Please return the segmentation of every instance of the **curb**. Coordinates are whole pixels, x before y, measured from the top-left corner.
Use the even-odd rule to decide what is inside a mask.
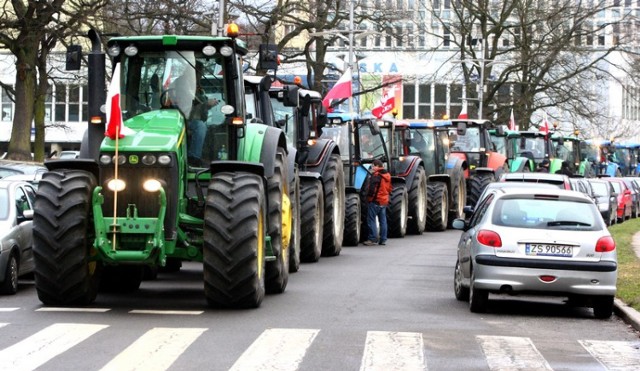
[[[614,313],[628,324],[634,328],[638,331],[640,331],[640,313],[617,298],[614,298]]]

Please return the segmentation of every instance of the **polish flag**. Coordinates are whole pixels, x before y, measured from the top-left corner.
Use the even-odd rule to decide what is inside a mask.
[[[372,113],[375,117],[379,119],[385,114],[390,112],[394,109],[395,105],[395,89],[396,88],[392,87],[383,92],[383,96],[382,96],[378,106],[377,106],[372,109]]]
[[[543,121],[539,128],[539,131],[544,133],[547,135],[548,135],[550,130],[549,129],[548,120],[546,112],[543,112]]]
[[[459,119],[468,119],[467,108],[467,107],[466,103],[463,103],[462,110],[459,115],[458,118]]]
[[[509,129],[512,130],[516,130],[516,125],[513,110],[512,108],[511,110],[509,124]]]
[[[169,89],[171,82],[172,59],[168,59],[165,68],[163,76],[165,77],[165,79],[163,83],[163,87],[165,91],[166,90]]]
[[[347,98],[352,96],[352,77],[351,70],[349,69],[345,71],[345,72],[335,84],[331,90],[327,93],[322,102],[323,106],[329,109],[331,100],[336,99],[340,99]]]
[[[107,127],[105,135],[114,140],[117,138],[123,138],[124,136],[121,131],[123,122],[120,101],[121,97],[120,90],[120,73],[119,62],[115,67],[111,82],[108,91],[106,106],[106,111]]]

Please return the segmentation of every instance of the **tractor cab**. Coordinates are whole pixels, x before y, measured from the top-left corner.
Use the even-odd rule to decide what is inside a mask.
[[[590,160],[589,162],[586,153],[582,154],[581,145],[582,140],[575,135],[568,136],[564,136],[556,132],[551,137],[553,156],[549,169],[549,173],[554,173],[562,168],[562,163],[566,161],[567,162],[572,173],[580,176],[591,177],[595,176],[595,169],[592,168]]]

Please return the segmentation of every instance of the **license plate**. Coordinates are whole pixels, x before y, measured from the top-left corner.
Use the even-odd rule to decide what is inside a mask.
[[[565,245],[545,244],[526,244],[525,248],[526,255],[535,256],[545,256],[568,257],[572,257],[573,250],[572,246]]]

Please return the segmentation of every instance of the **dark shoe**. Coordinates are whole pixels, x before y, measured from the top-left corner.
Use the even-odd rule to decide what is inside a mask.
[[[362,243],[366,246],[372,246],[376,243],[370,240],[367,240]]]
[[[382,241],[378,243],[380,244],[378,245],[386,245],[386,241]]]

